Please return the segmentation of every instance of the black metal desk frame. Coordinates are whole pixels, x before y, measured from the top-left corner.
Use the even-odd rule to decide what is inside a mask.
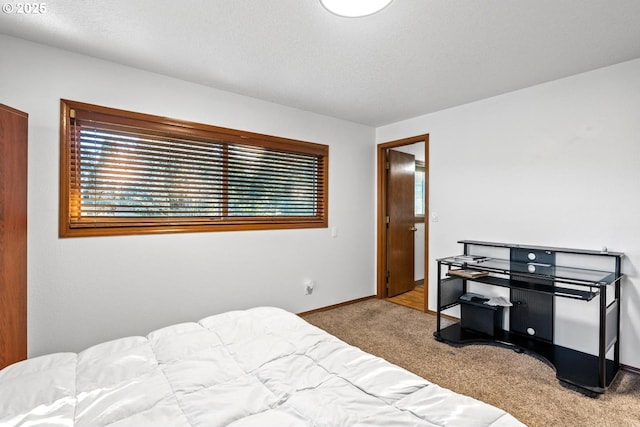
[[[620,293],[622,253],[465,240],[461,240],[464,255],[437,259],[437,327],[434,335],[437,340],[453,344],[486,343],[500,344],[521,352],[532,353],[542,357],[556,369],[556,376],[560,382],[590,396],[604,393],[619,371],[620,339]],[[442,312],[459,304],[459,297],[467,291],[467,281],[509,288],[511,301],[509,330],[499,330],[493,337],[467,329],[462,329],[459,322],[444,328],[441,327]],[[598,356],[554,344],[553,334],[555,319],[555,298],[570,298],[587,301],[599,298]],[[574,254],[588,260],[592,257],[606,257],[605,263],[612,265],[607,271],[556,265],[556,254]],[[492,250],[503,248],[509,251],[509,259],[488,258],[479,262],[465,262],[463,256],[482,252],[482,248]],[[453,268],[489,274],[481,277],[465,278],[448,274]],[[612,302],[607,303],[607,290],[613,286]],[[524,328],[528,323],[534,323],[537,328]],[[606,357],[613,347],[613,357]]]

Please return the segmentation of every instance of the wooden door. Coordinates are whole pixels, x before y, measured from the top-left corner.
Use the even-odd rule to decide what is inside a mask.
[[[415,159],[413,155],[393,150],[388,150],[387,199],[388,226],[387,235],[387,275],[388,281],[387,296],[391,297],[414,289],[414,260],[415,243],[414,239],[415,225]]]
[[[0,369],[8,365],[27,358],[27,194],[27,132],[28,114],[0,104]]]

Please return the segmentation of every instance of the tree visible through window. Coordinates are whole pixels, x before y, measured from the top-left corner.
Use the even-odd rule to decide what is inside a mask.
[[[327,227],[327,192],[328,146],[291,140],[117,110],[69,101],[62,101],[60,233],[62,237],[96,235],[277,228]]]

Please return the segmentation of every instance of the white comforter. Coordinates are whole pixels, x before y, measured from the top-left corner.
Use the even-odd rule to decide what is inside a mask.
[[[242,311],[235,311],[209,317],[195,323],[183,323],[157,330],[144,337],[128,337],[96,345],[80,353],[59,353],[26,360],[0,370],[0,425],[49,426],[257,426],[261,427],[310,426],[503,426],[522,425],[512,416],[497,408],[439,387],[405,370],[351,346],[281,309],[263,307]]]

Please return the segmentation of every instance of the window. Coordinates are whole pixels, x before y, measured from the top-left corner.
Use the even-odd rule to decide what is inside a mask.
[[[328,146],[193,123],[62,100],[61,107],[60,237],[201,231],[327,227],[328,171]]]
[[[425,214],[425,166],[424,162],[416,161],[415,172],[415,214],[416,220],[423,221]]]

